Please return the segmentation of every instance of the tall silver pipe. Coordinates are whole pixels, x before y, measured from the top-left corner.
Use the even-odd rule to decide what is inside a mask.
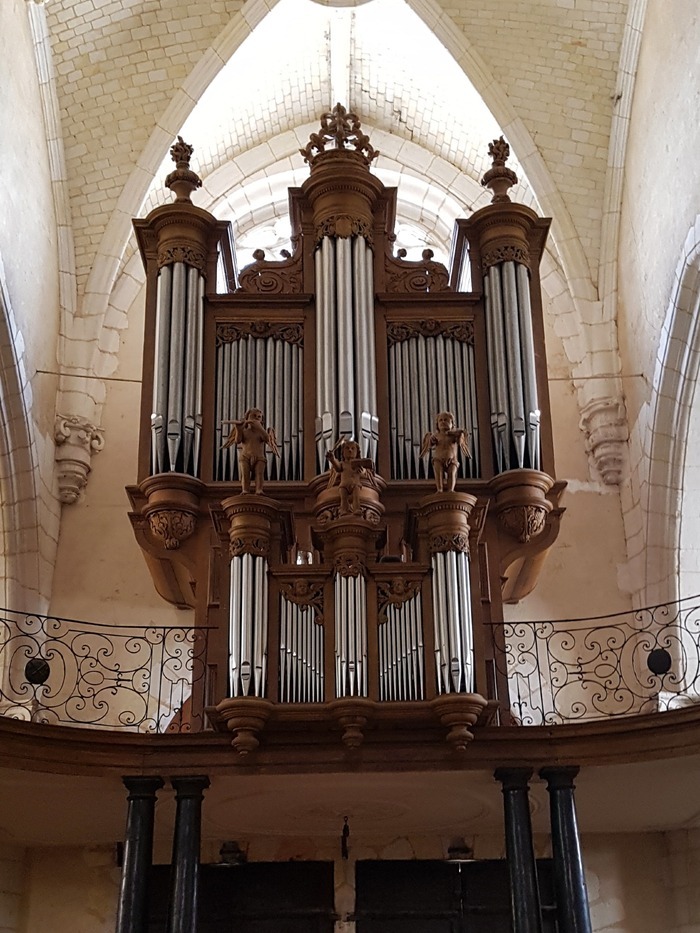
[[[358,599],[360,610],[359,614],[360,632],[361,657],[362,665],[361,670],[362,674],[361,683],[361,695],[366,697],[368,690],[368,655],[367,632],[367,609],[366,582],[364,576],[357,576]]]
[[[404,340],[400,345],[402,358],[402,377],[404,382],[403,397],[404,446],[403,455],[405,459],[405,477],[410,478],[413,476],[412,471],[412,447],[411,394],[410,390],[411,378],[409,342]]]
[[[187,271],[187,293],[184,359],[183,449],[183,471],[196,473],[196,461],[192,470],[190,459],[193,453],[196,416],[197,372],[197,363],[201,355],[197,344],[199,293],[199,270],[191,266]]]
[[[194,474],[198,476],[199,470],[201,442],[203,416],[203,376],[204,342],[203,336],[204,328],[204,306],[205,280],[203,276],[198,273],[198,292],[196,338],[197,353],[196,358],[195,411],[194,446]]]
[[[186,280],[186,264],[177,261],[173,266],[173,282],[170,335],[169,370],[169,383],[167,413],[167,437],[169,469],[174,472],[177,468],[177,461],[182,439],[183,377],[183,362],[185,335]]]
[[[428,352],[427,339],[421,335],[417,337],[418,361],[418,372],[415,377],[418,385],[419,405],[419,422],[423,426],[421,430],[423,434],[432,423],[432,419],[437,412],[431,412],[428,400],[427,369],[427,356]],[[427,460],[419,465],[421,478],[427,478],[428,473]]]
[[[167,403],[169,376],[170,321],[172,296],[172,266],[168,265],[161,268],[157,280],[156,329],[155,342],[156,352],[153,389],[153,403],[151,419],[152,443],[152,468],[155,473],[164,472],[166,468],[166,458],[165,454]]]
[[[337,238],[335,242],[336,256],[336,296],[338,372],[337,377],[338,407],[338,432],[340,436],[351,437],[355,434],[355,390],[354,367],[353,304],[352,273],[352,239]]]
[[[253,612],[253,596],[252,555],[246,553],[241,556],[242,566],[241,609],[241,664],[240,664],[242,691],[244,695],[249,695],[252,672],[252,634]]]
[[[538,398],[532,317],[529,273],[526,266],[519,263],[517,269],[518,302],[521,340],[521,347],[528,442],[531,468],[540,469],[540,411]]]
[[[524,465],[525,447],[525,414],[523,392],[522,369],[520,351],[521,346],[515,268],[515,262],[509,261],[502,264],[501,271],[503,294],[503,313],[506,342],[506,356],[508,380],[510,421],[512,437],[517,459],[515,464],[521,469]]]
[[[456,560],[456,554],[453,550],[444,554],[447,570],[447,617],[450,652],[450,671],[452,688],[454,692],[459,692],[463,677],[463,661],[461,649],[461,630],[460,607]]]
[[[469,568],[469,558],[467,554],[460,552],[458,559],[459,592],[461,603],[460,613],[462,626],[462,648],[464,663],[464,672],[465,676],[464,691],[473,692],[474,688],[473,632],[473,628],[471,608],[471,598]]]
[[[481,476],[480,463],[479,426],[478,418],[476,380],[473,347],[463,342],[462,347],[463,370],[465,375],[465,383],[468,387],[469,407],[469,421],[471,425],[471,477],[477,477]]]
[[[417,337],[412,337],[408,340],[409,364],[408,396],[410,409],[411,456],[411,475],[417,478],[419,474],[419,457],[423,427],[420,423],[419,396],[418,358]]]
[[[233,697],[240,696],[241,633],[241,592],[242,582],[240,557],[233,557],[230,566],[230,593],[229,616],[229,637],[231,681],[231,693]]]
[[[499,472],[510,467],[508,440],[507,391],[501,284],[501,280],[499,267],[494,265],[488,269],[488,289],[485,284],[487,331],[487,337],[489,348],[489,388],[491,403],[491,421],[496,457],[497,468]]]

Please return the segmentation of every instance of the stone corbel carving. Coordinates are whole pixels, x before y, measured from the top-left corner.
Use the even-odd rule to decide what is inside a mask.
[[[79,500],[87,483],[87,478],[91,468],[91,456],[104,448],[104,436],[103,429],[77,415],[58,415],[55,422],[54,435],[56,450],[57,475],[60,501],[70,504]]]
[[[622,480],[626,462],[627,442],[629,436],[626,411],[624,400],[619,397],[607,397],[591,401],[583,408],[580,421],[580,428],[585,433],[587,451],[591,465],[606,485],[618,485]]]

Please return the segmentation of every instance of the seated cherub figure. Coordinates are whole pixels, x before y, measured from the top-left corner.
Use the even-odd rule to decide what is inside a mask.
[[[263,489],[264,472],[266,463],[265,450],[268,446],[278,458],[280,454],[277,444],[274,429],[264,427],[264,417],[262,411],[256,408],[252,408],[247,411],[242,419],[231,421],[223,421],[222,424],[231,424],[232,428],[223,446],[224,449],[235,445],[238,449],[238,460],[242,493],[250,493],[251,476],[254,480],[256,494],[261,494]]]
[[[360,508],[360,492],[364,478],[373,486],[373,477],[374,465],[372,459],[360,457],[360,448],[357,441],[342,439],[331,451],[327,451],[326,458],[332,468],[329,479],[328,488],[338,485],[340,493],[340,514],[345,514],[349,512],[358,512]],[[340,445],[340,460],[335,456],[335,452]]]
[[[451,412],[440,412],[436,418],[436,430],[432,433],[427,433],[424,437],[420,453],[421,458],[425,456],[432,450],[432,460],[437,492],[451,492],[455,491],[457,472],[459,464],[458,455],[458,447],[467,457],[471,457],[468,445],[468,433],[465,429],[455,428],[454,417]]]

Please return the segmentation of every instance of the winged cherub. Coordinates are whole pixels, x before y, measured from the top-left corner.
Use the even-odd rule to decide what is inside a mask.
[[[338,484],[340,492],[340,514],[345,514],[349,512],[358,512],[360,508],[360,490],[365,479],[369,485],[374,486],[374,465],[372,459],[360,457],[360,448],[357,442],[352,440],[343,439],[331,450],[326,452],[326,459],[332,468],[329,476],[328,489]],[[340,446],[340,459],[334,455]]]
[[[436,417],[436,430],[432,433],[428,433],[424,436],[420,453],[420,457],[425,457],[432,449],[432,459],[437,491],[442,492],[453,492],[455,488],[458,466],[458,447],[467,457],[471,457],[468,444],[469,435],[465,429],[455,428],[454,417],[451,412],[440,412]]]
[[[222,449],[228,448],[234,445],[238,448],[238,460],[242,494],[250,494],[251,478],[254,478],[255,494],[262,494],[265,467],[266,463],[265,448],[269,447],[275,456],[279,457],[280,453],[273,427],[264,428],[263,412],[255,407],[247,410],[242,420],[222,421],[222,424],[230,424],[232,427]]]

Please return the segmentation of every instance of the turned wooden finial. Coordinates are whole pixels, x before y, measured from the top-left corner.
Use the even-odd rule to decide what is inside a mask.
[[[360,154],[367,166],[380,154],[370,145],[369,137],[362,131],[360,119],[355,113],[350,112],[338,102],[333,110],[322,114],[319,132],[311,134],[307,146],[299,151],[306,161],[312,166],[317,156],[328,148],[340,150],[349,150]]]
[[[166,177],[165,185],[176,194],[176,202],[191,202],[191,194],[202,185],[202,180],[190,167],[190,160],[194,150],[193,146],[186,143],[181,136],[177,136],[177,141],[170,149],[171,156],[176,165],[176,169]]]
[[[492,167],[484,175],[481,182],[483,186],[488,188],[493,192],[492,203],[501,202],[507,202],[511,200],[508,194],[509,189],[518,182],[517,175],[505,165],[510,153],[510,148],[503,135],[489,144],[489,154],[492,159]]]

